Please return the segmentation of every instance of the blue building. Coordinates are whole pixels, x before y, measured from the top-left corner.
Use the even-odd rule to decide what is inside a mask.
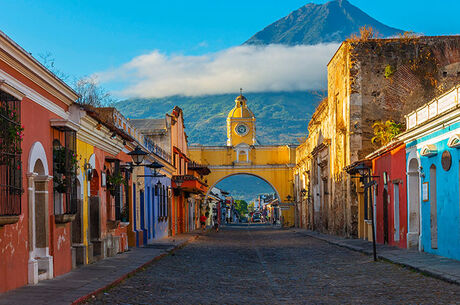
[[[171,155],[170,122],[167,115],[165,119],[144,119],[130,120],[130,122],[144,137],[144,145],[146,151],[150,153],[145,162],[147,165],[155,162],[163,167],[157,169],[145,166],[143,172],[143,176],[142,192],[138,192],[141,197],[139,201],[139,213],[136,214],[139,216],[137,227],[142,231],[143,244],[147,244],[155,240],[161,239],[170,235],[171,178],[174,168],[171,162]]]
[[[460,132],[459,85],[406,116],[407,131],[397,137],[406,143],[406,154],[408,218],[408,229],[407,238],[408,248],[417,248],[422,251],[460,260]]]

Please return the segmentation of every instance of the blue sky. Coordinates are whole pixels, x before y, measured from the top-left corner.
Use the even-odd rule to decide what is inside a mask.
[[[310,1],[306,0],[242,0],[222,1],[218,0],[184,1],[175,0],[163,1],[61,1],[34,1],[16,0],[8,1],[0,0],[2,11],[0,22],[0,29],[34,55],[49,52],[54,55],[57,67],[67,74],[75,76],[87,75],[97,72],[116,68],[138,56],[156,50],[166,54],[199,55],[224,50],[230,47],[239,45],[259,30]],[[388,0],[384,1],[352,0],[350,2],[378,20],[390,26],[411,30],[429,35],[460,33],[460,19],[458,15],[460,8],[460,0],[428,1],[421,0],[400,1]],[[323,3],[327,1],[312,1],[316,3]]]

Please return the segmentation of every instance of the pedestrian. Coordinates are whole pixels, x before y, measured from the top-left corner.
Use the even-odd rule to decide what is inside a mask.
[[[200,216],[200,221],[201,227],[204,232],[205,228],[207,217],[205,215],[201,215],[203,216]]]

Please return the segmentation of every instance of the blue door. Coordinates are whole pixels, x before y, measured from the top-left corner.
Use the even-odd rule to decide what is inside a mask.
[[[147,240],[148,236],[147,235],[147,231],[145,227],[145,205],[144,190],[140,190],[140,223],[141,229],[143,232],[143,244],[147,244]]]

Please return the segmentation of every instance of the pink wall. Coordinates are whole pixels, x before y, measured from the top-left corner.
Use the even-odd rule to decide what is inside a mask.
[[[24,98],[21,103],[21,120],[24,127],[24,136],[22,144],[22,168],[24,192],[21,199],[21,215],[18,223],[0,227],[0,292],[2,292],[28,284],[29,237],[28,212],[29,197],[28,192],[28,181],[29,155],[32,145],[39,140],[45,150],[49,172],[52,176],[52,145],[50,119],[59,117],[52,113],[28,98]],[[71,270],[70,231],[70,223],[57,228],[54,222],[53,211],[52,181],[48,186],[49,192],[49,244],[50,254],[54,256],[54,275],[62,274]],[[22,83],[37,92],[65,110],[69,109],[64,103],[30,80],[0,60],[0,70],[4,71]]]

